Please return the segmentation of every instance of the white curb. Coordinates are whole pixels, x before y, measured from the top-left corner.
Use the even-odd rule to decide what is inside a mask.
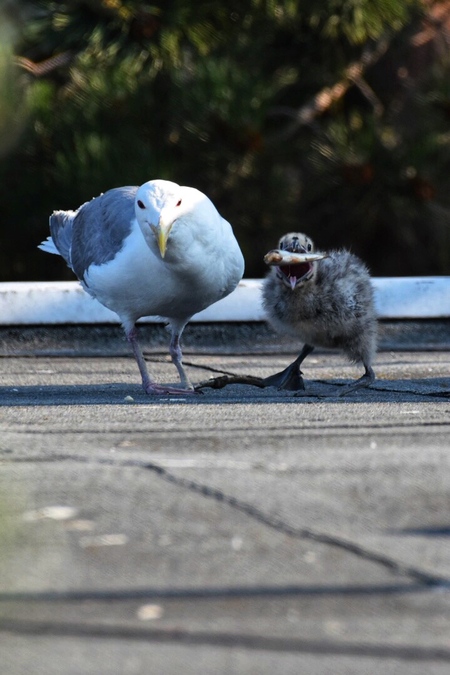
[[[10,282],[0,283],[0,325],[85,324],[110,323],[118,323],[118,317],[84,292],[77,281],[71,282]],[[450,277],[413,277],[373,278],[377,311],[380,319],[423,319],[450,318]],[[192,321],[201,322],[252,322],[265,320],[261,299],[261,291],[262,279],[243,279],[233,293],[193,317]],[[160,322],[159,317],[145,317],[142,322]]]

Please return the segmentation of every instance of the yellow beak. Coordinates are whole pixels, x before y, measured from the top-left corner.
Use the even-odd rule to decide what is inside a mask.
[[[157,237],[157,241],[158,247],[160,251],[161,257],[164,258],[165,256],[167,245],[168,231],[160,228],[159,227]]]
[[[172,225],[172,223],[168,224],[168,225],[161,222],[161,217],[158,225],[154,231],[160,253],[162,258],[164,258],[166,253],[168,239]]]

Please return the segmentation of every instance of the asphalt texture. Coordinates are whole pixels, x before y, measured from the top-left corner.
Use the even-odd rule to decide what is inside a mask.
[[[140,388],[137,366],[122,343],[104,343],[104,357],[98,355],[103,339],[84,347],[30,335],[24,340],[2,337],[0,408],[0,674],[69,675],[206,674],[360,675],[371,674],[446,675],[450,670],[450,351],[441,347],[430,350],[381,349],[375,362],[376,383],[369,389],[338,397],[343,386],[362,373],[337,353],[314,352],[304,363],[305,392],[300,395],[238,384],[194,395],[147,397]],[[222,345],[204,342],[188,348],[184,362],[194,383],[222,373],[265,377],[284,368],[297,353],[254,339],[254,349],[231,349],[232,337]],[[176,371],[159,346],[146,349],[149,371],[159,383],[177,383]]]

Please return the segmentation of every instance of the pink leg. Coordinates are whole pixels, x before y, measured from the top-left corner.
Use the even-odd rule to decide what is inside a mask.
[[[183,367],[182,362],[182,352],[180,344],[180,333],[173,331],[170,343],[169,350],[172,360],[178,371],[182,385],[187,389],[193,389],[192,383],[190,381]]]
[[[150,377],[142,351],[138,342],[135,327],[129,331],[126,331],[126,338],[131,344],[135,358],[139,368],[142,380],[142,385],[145,392],[150,395],[165,395],[169,394],[182,395],[194,393],[191,389],[184,389],[172,387],[164,387],[154,382]]]

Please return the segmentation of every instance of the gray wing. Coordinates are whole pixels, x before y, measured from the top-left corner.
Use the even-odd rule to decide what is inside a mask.
[[[135,216],[134,207],[134,200],[137,190],[137,186],[128,186],[110,190],[88,202],[81,207],[72,222],[72,240],[70,258],[70,264],[79,279],[83,279],[84,274],[91,264],[100,265],[113,259],[121,249],[124,241],[131,231],[131,224]]]

